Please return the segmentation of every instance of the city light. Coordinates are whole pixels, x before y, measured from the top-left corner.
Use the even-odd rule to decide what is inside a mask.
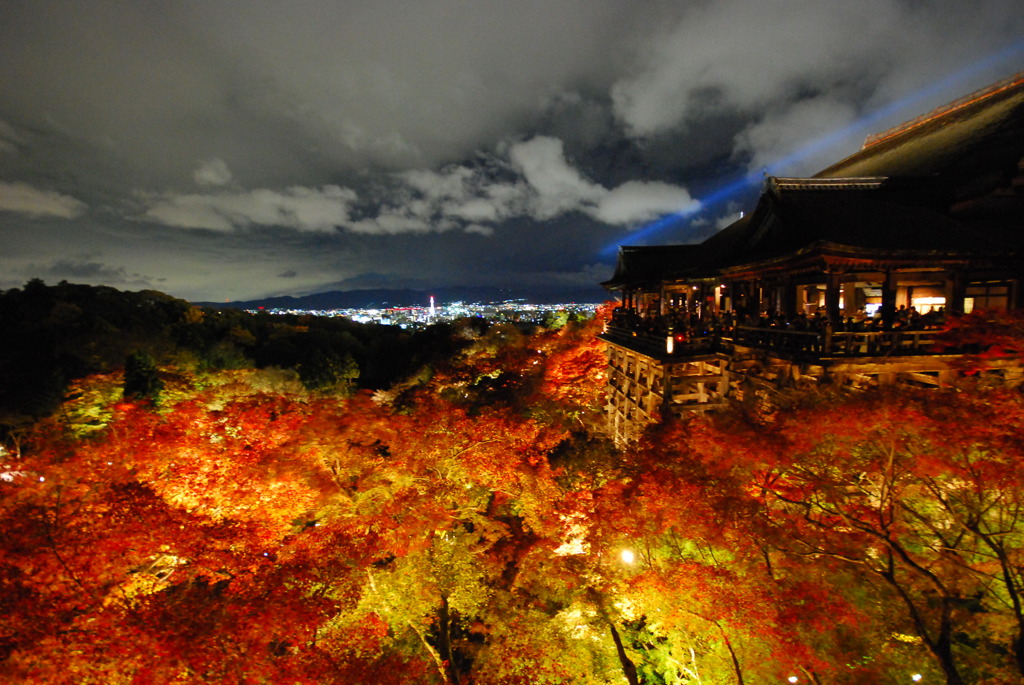
[[[262,311],[262,313],[272,315],[311,315],[325,317],[343,317],[358,323],[392,325],[404,328],[421,329],[433,324],[449,322],[462,318],[481,318],[494,323],[509,322],[541,324],[549,316],[560,313],[590,317],[599,307],[599,303],[581,303],[573,302],[546,304],[536,304],[519,300],[483,303],[454,302],[445,304],[437,304],[433,299],[429,305],[392,307],[381,309],[358,308],[324,309],[271,308]],[[261,312],[254,309],[246,310],[253,315]]]

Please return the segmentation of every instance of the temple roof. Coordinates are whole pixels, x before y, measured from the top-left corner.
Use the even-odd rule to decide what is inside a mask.
[[[826,245],[868,255],[888,252],[923,261],[944,255],[1020,258],[1024,253],[1024,72],[871,138],[860,151],[809,178],[769,177],[754,212],[698,245],[621,246],[615,275],[603,285],[609,289],[652,284],[675,279],[714,278],[721,270],[745,266]]]
[[[966,224],[950,216],[942,203],[936,202],[928,185],[908,188],[898,183],[891,187],[883,180],[870,184],[843,184],[820,185],[812,178],[806,185],[795,179],[770,179],[746,230],[732,240],[730,250],[718,260],[720,267],[772,257],[804,248],[817,242],[869,250],[888,250],[925,255],[939,253],[980,254],[1000,253],[1020,246],[1021,239],[1011,246],[979,227]]]
[[[694,269],[699,267],[701,263],[700,255],[701,245],[666,245],[664,246],[620,246],[615,273],[611,279],[600,284],[609,289],[620,288],[624,286],[658,282],[686,276]]]
[[[987,193],[1000,174],[1015,172],[1024,150],[1024,71],[889,130],[869,137],[860,151],[820,171],[814,178],[885,177],[939,177],[958,198]]]

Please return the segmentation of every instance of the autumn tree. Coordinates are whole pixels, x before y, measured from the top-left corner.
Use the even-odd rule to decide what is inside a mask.
[[[0,508],[13,552],[0,561],[8,612],[3,634],[7,653],[0,667],[8,677],[51,679],[60,671],[85,682],[293,679],[323,682],[449,682],[603,682],[596,674],[617,666],[610,640],[595,652],[576,632],[574,574],[551,575],[566,527],[555,506],[565,493],[549,458],[570,435],[549,411],[532,416],[523,397],[494,387],[509,400],[492,406],[445,395],[453,383],[489,377],[494,354],[507,361],[511,372],[530,370],[530,393],[546,376],[533,342],[500,340],[422,386],[410,386],[393,400],[360,393],[348,399],[308,394],[298,383],[256,372],[227,371],[192,377],[164,369],[167,386],[159,408],[123,401],[111,392],[116,376],[79,384],[56,420],[41,425],[11,480],[0,484],[9,491]]]
[[[1020,675],[1022,565],[1021,398],[1007,391],[827,397],[820,394],[783,412],[748,415],[740,409],[654,424],[640,442],[620,450],[599,433],[605,362],[594,336],[601,317],[535,332],[468,321],[450,351],[390,388],[339,394],[308,388],[301,369],[224,369],[161,365],[161,403],[155,405],[119,396],[125,378],[118,369],[73,381],[58,413],[34,426],[4,457],[0,517],[6,533],[0,568],[0,674],[10,680],[49,682],[262,682],[494,684],[633,683],[883,682],[894,673],[920,673],[951,682],[1009,682]],[[254,351],[276,334],[282,355],[320,349],[299,327],[258,317],[252,340],[236,333],[236,343]],[[188,326],[204,323],[193,310]]]
[[[816,566],[839,561],[857,569],[893,602],[902,606],[907,628],[932,655],[948,683],[974,682],[1020,676],[1020,538],[1017,526],[1024,483],[1019,480],[1021,399],[1016,393],[904,393],[848,401],[779,415],[767,431],[755,431],[750,459],[764,465],[755,482],[762,496],[764,521],[777,531],[774,544],[785,556],[801,556]],[[828,423],[828,431],[806,429]]]
[[[567,515],[575,524],[577,541],[574,553],[601,572],[598,586],[618,611],[616,626],[631,662],[652,682],[691,679],[717,683],[759,682],[795,676],[838,682],[864,682],[885,669],[862,659],[875,642],[853,597],[833,591],[840,572],[811,572],[767,556],[769,531],[760,519],[761,506],[749,487],[757,466],[743,450],[742,436],[696,417],[689,422],[669,422],[655,428],[642,444],[622,455],[616,474],[586,494],[578,492]]]

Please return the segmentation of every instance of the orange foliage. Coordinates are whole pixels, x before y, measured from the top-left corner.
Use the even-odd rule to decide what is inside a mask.
[[[0,483],[0,521],[6,536],[0,564],[0,677],[17,682],[79,682],[556,683],[599,681],[629,670],[610,639],[614,628],[632,665],[652,681],[777,681],[796,671],[836,683],[875,682],[930,650],[938,663],[960,665],[980,680],[1014,673],[1007,657],[982,658],[950,646],[954,628],[1005,656],[1024,618],[1007,608],[1020,593],[1024,548],[1016,525],[1024,504],[1024,401],[1018,393],[900,394],[827,401],[760,418],[729,412],[656,425],[640,443],[618,452],[592,434],[605,366],[591,330],[571,327],[530,337],[496,333],[458,359],[387,394],[358,393],[346,400],[253,390],[241,380],[185,391],[159,411],[110,399],[110,379],[95,379],[96,397],[108,398],[98,412],[75,405],[66,421],[40,424]]]

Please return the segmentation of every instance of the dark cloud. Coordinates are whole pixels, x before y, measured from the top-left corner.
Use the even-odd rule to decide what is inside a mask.
[[[694,208],[724,180],[766,167],[774,173],[808,174],[855,150],[865,136],[1021,69],[1024,17],[1015,0],[954,1],[870,0],[854,3],[777,0],[526,0],[518,2],[351,0],[344,3],[170,2],[11,0],[0,5],[0,284],[7,288],[35,276],[162,288],[178,296],[207,300],[314,291],[328,287],[414,287],[603,280],[612,267],[606,248],[659,215]],[[736,203],[710,206],[665,234],[664,240],[687,240],[714,230],[743,208]]]
[[[33,264],[29,267],[36,276],[52,282],[67,281],[79,283],[102,284],[134,289],[155,287],[164,279],[153,279],[142,274],[129,272],[125,267],[109,265],[83,257],[78,259],[60,259],[48,264]]]

